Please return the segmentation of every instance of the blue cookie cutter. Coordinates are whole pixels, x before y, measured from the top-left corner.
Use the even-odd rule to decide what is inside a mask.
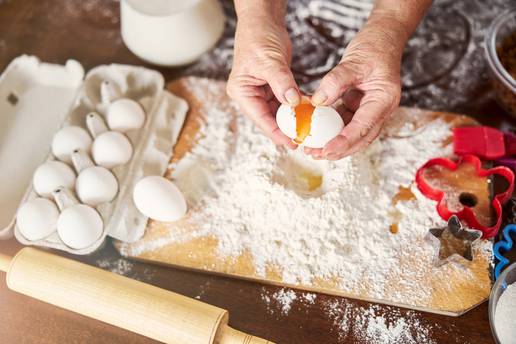
[[[498,261],[495,266],[495,280],[498,278],[502,271],[510,262],[503,254],[501,251],[503,249],[504,253],[511,250],[513,246],[513,241],[511,237],[511,232],[516,235],[516,224],[510,224],[505,226],[502,232],[503,234],[503,239],[496,243],[493,247],[493,251],[494,255]]]

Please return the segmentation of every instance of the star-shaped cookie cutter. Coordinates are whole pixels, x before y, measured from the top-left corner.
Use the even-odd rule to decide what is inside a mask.
[[[416,173],[416,183],[422,194],[429,198],[438,202],[436,208],[438,213],[446,222],[451,216],[456,215],[459,219],[464,221],[469,227],[480,230],[483,234],[483,238],[487,239],[496,235],[502,223],[502,204],[506,202],[511,196],[514,188],[514,173],[508,168],[503,166],[499,166],[489,169],[483,169],[479,158],[473,155],[464,155],[456,162],[446,158],[438,158],[432,159],[425,163]],[[473,165],[478,176],[482,177],[486,177],[494,175],[499,175],[508,181],[509,186],[503,193],[496,194],[491,203],[496,215],[496,223],[490,227],[480,224],[475,214],[471,208],[465,205],[461,210],[454,212],[450,210],[447,206],[445,198],[445,192],[441,190],[433,188],[425,179],[423,175],[426,169],[433,166],[440,166],[453,171],[457,169],[457,167],[464,163]]]
[[[468,228],[462,225],[461,221],[456,215],[452,215],[449,219],[445,227],[435,228],[430,228],[426,239],[429,240],[434,247],[438,247],[437,253],[434,259],[434,265],[439,266],[451,261],[463,259],[469,261],[473,261],[473,252],[472,247],[475,242],[481,238],[482,232]],[[461,252],[458,251],[462,248]]]
[[[497,280],[502,271],[510,262],[504,255],[504,254],[512,249],[513,245],[513,241],[511,237],[511,233],[515,233],[513,234],[516,235],[516,224],[510,224],[506,226],[502,231],[502,239],[493,246],[493,253],[498,261],[495,265],[494,275]]]

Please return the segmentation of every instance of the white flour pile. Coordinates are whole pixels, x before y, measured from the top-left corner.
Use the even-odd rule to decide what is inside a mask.
[[[516,283],[510,284],[500,297],[496,306],[495,323],[495,327],[499,338],[502,344],[516,344],[516,319],[514,315],[516,311]]]
[[[411,119],[401,116],[386,128],[386,132],[416,133],[406,138],[381,137],[365,152],[337,162],[315,161],[300,152],[287,152],[277,148],[243,115],[235,119],[208,100],[222,91],[221,87],[199,79],[187,85],[198,99],[206,100],[206,121],[201,127],[198,140],[190,152],[174,166],[173,178],[186,197],[192,216],[190,220],[197,229],[185,234],[177,226],[171,225],[169,237],[160,237],[155,241],[131,245],[131,254],[135,255],[174,242],[186,241],[198,237],[212,236],[218,240],[218,253],[223,257],[237,257],[244,253],[251,255],[257,276],[265,276],[268,269],[274,269],[286,283],[308,285],[322,279],[335,281],[337,289],[373,298],[422,304],[431,299],[432,291],[421,286],[430,270],[435,278],[445,281],[452,269],[462,269],[451,264],[433,270],[431,263],[435,252],[423,239],[429,228],[443,223],[434,209],[435,203],[422,196],[413,184],[416,168],[432,157],[450,153],[450,146],[443,151],[442,142],[449,134],[449,125],[440,119],[434,120],[422,130],[413,130]],[[410,187],[417,199],[397,202],[395,207],[400,219],[398,223],[399,233],[393,234],[388,230],[392,222],[392,200],[401,186]],[[316,175],[323,180],[320,188],[309,192],[307,175]],[[482,246],[488,253],[489,242]],[[229,128],[233,120],[235,132]],[[461,273],[470,274],[469,269]]]

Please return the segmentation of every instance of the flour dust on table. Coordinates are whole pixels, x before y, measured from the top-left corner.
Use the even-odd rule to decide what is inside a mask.
[[[187,78],[186,86],[195,97],[203,101],[202,115],[195,141],[189,152],[171,166],[173,180],[185,196],[190,210],[184,222],[178,223],[152,223],[142,241],[122,247],[121,252],[131,256],[142,256],[154,250],[160,250],[172,243],[185,243],[197,240],[215,240],[215,257],[212,263],[199,263],[201,268],[224,272],[230,271],[216,266],[218,259],[237,262],[245,256],[251,263],[250,271],[243,274],[259,278],[270,279],[291,285],[331,288],[347,295],[423,307],[439,302],[454,307],[462,307],[460,299],[453,305],[447,292],[457,275],[471,285],[473,298],[476,290],[488,288],[489,278],[476,270],[454,263],[433,267],[434,248],[424,240],[429,228],[445,224],[435,210],[435,203],[420,194],[413,182],[416,169],[430,158],[451,154],[450,138],[450,123],[438,117],[430,120],[423,126],[418,121],[425,117],[425,111],[400,109],[387,126],[381,137],[364,152],[338,161],[313,160],[300,150],[290,151],[277,147],[244,116],[235,116],[236,110],[231,102],[223,105],[209,101],[223,92],[224,83],[214,84],[205,79]],[[491,243],[482,241],[474,246],[475,263],[487,265]],[[398,199],[401,188],[410,189],[411,198]],[[198,253],[187,251],[185,256],[196,259]],[[394,221],[397,228],[396,235],[390,231]],[[175,254],[172,248],[165,254]]]

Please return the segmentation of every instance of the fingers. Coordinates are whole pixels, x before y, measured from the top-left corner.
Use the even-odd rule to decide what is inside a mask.
[[[297,85],[290,69],[285,61],[279,62],[281,61],[272,60],[262,71],[263,78],[267,83],[275,96],[280,103],[287,104],[291,106],[296,106],[301,100],[301,96]]]
[[[277,145],[284,145],[292,149],[294,149],[298,146],[280,130],[277,124],[271,108],[273,105],[266,102],[260,98],[249,98],[240,102],[240,103],[244,110],[258,127]]]
[[[378,124],[369,132],[367,136],[362,139],[356,144],[353,146],[348,142],[343,142],[341,146],[348,146],[352,147],[348,150],[342,150],[344,151],[337,150],[324,156],[328,160],[334,161],[335,160],[339,160],[343,158],[354,154],[366,148],[377,138],[381,131],[382,125]],[[341,140],[345,140],[347,139],[343,136],[337,139]]]
[[[314,148],[304,147],[304,153],[308,155],[311,155],[313,159],[319,160],[324,159],[322,152],[322,148]]]
[[[342,131],[339,135],[328,143],[323,149],[322,155],[330,160],[336,160],[349,155],[368,146],[378,135],[381,129],[383,121],[391,111],[391,105],[384,101],[378,100],[370,100],[361,105],[355,113],[351,121]]]
[[[311,98],[312,103],[315,105],[330,105],[340,98],[345,91],[357,81],[356,73],[341,63],[334,68],[327,74],[323,78],[319,86]]]
[[[284,145],[292,149],[298,147],[286,135],[282,133],[277,124],[275,118],[275,114],[277,110],[278,102],[268,95],[267,89],[260,86],[250,86],[251,82],[239,82],[238,78],[230,78],[228,85],[227,92],[240,106],[243,111],[263,132],[267,136],[277,145]]]
[[[344,93],[343,98],[343,102],[347,109],[349,111],[353,113],[357,111],[363,98],[364,94],[362,91],[355,88],[350,89]]]

